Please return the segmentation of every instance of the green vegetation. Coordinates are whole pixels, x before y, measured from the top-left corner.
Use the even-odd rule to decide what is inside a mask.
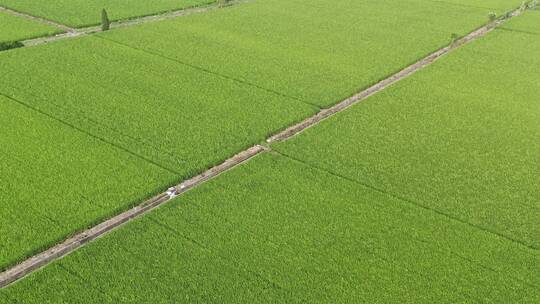
[[[101,18],[101,27],[102,31],[106,31],[110,29],[110,21],[107,13],[105,9],[102,9]]]
[[[540,108],[536,106],[540,84],[537,76],[540,57],[532,55],[540,53],[540,36],[497,30],[485,38],[459,49],[451,55],[356,106],[283,143],[276,144],[274,148],[287,155],[398,197],[516,241],[536,249],[540,248],[540,201],[538,163],[540,148]]]
[[[110,15],[112,21],[137,17],[202,5],[214,2],[216,0],[154,0],[150,1],[144,0],[119,1],[103,0],[50,0],[37,2],[34,0],[0,0],[0,5],[7,7],[33,15],[43,17],[49,19],[74,27],[81,27],[100,24],[100,10],[105,7]]]
[[[534,267],[540,262],[538,253],[497,236],[408,203],[342,178],[280,156],[265,154],[147,215],[119,229],[18,283],[4,290],[0,294],[16,303],[56,303],[77,301],[81,303],[149,303],[186,302],[225,303],[236,302],[279,303],[312,302],[341,303],[353,299],[364,303],[386,302],[435,303],[443,299],[448,302],[473,302],[534,303],[539,293],[534,287],[540,278]]]
[[[25,45],[20,42],[0,42],[0,51],[2,51],[17,48],[22,47]]]
[[[7,45],[12,45],[17,44],[13,41],[19,41],[33,38],[41,36],[49,36],[63,32],[62,31],[50,25],[43,24],[3,12],[0,12],[0,44]],[[0,51],[4,49],[0,45]]]
[[[503,29],[519,31],[521,32],[540,35],[540,11],[534,10],[528,10],[523,15],[518,18],[513,19],[504,24],[501,28]],[[537,37],[532,39],[538,39]]]
[[[460,37],[459,34],[455,33],[452,33],[450,37],[451,43],[453,44],[457,42]]]
[[[326,107],[345,98],[412,63],[431,52],[446,45],[452,33],[467,33],[486,23],[486,15],[495,9],[454,5],[441,2],[418,0],[388,1],[266,0],[251,2],[228,8],[166,21],[122,29],[102,34],[101,37],[237,79],[311,103],[321,107]],[[507,10],[520,5],[520,1],[505,1]]]
[[[496,13],[500,14],[511,9],[516,9],[525,1],[521,0],[516,1],[506,0],[444,0],[445,3],[467,7],[486,8],[496,12]],[[432,0],[425,0],[430,1]]]
[[[132,204],[140,202],[150,194],[203,171],[286,126],[315,113],[315,108],[263,90],[101,39],[87,37],[36,47],[1,53],[2,71],[1,93],[99,139],[86,144],[60,144],[50,137],[59,135],[52,131],[49,137],[41,135],[42,140],[17,141],[18,146],[5,140],[21,140],[14,136],[0,136],[1,145],[17,163],[32,163],[35,152],[42,150],[43,163],[33,165],[26,170],[18,170],[16,164],[5,163],[9,168],[2,169],[3,177],[13,182],[12,186],[1,194],[3,227],[12,233],[1,233],[2,252],[0,259],[0,269],[62,238],[90,223],[114,214]],[[92,149],[103,149],[100,139],[136,156],[130,165],[125,159],[108,155]],[[55,220],[56,226],[41,235],[40,229],[51,223],[39,225],[40,219],[32,220],[36,213],[44,213]],[[30,177],[39,187],[39,193],[21,199],[18,194],[27,192]],[[35,229],[12,230],[13,226],[35,223]],[[23,207],[26,200],[32,200],[34,206],[31,210]],[[22,122],[12,121],[1,125],[18,125]],[[79,205],[97,209],[87,210]]]
[[[10,76],[2,81],[0,92],[23,102],[96,136],[141,156],[177,174],[179,179],[190,177],[220,162],[239,151],[264,140],[267,136],[316,112],[316,108],[286,97],[158,56],[95,37],[85,37],[37,47],[20,49],[16,52],[0,53],[0,60]]]
[[[540,148],[540,110],[535,104],[540,85],[536,76],[539,59],[538,12],[528,12],[520,19],[444,57],[426,69],[284,143],[272,145],[275,152],[265,154],[120,229],[0,292],[0,301],[29,303],[210,302],[344,302],[350,299],[366,302],[471,302],[536,303],[539,297],[540,201],[538,163]],[[382,79],[457,38],[486,23],[486,15],[493,11],[500,15],[521,1],[408,0],[396,1],[263,0],[201,14],[1,53],[0,110],[0,146],[0,270],[80,230],[111,216],[178,181],[193,176],[274,133]],[[38,4],[25,0],[0,0],[3,4],[72,25],[99,24],[99,8],[106,7],[113,20],[169,9],[206,3],[202,1],[136,1],[129,3],[55,0]]]
[[[82,229],[138,202],[141,198],[149,196],[175,180],[174,175],[137,157],[53,119],[0,95],[0,124],[2,128],[0,140],[0,202],[2,202],[0,210],[0,270],[37,251],[52,245],[74,231]]]

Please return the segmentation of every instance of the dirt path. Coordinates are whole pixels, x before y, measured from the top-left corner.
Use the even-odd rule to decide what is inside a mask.
[[[144,202],[139,205],[120,214],[85,231],[79,233],[59,244],[43,252],[33,256],[0,274],[0,289],[20,279],[38,269],[56,260],[65,256],[83,246],[87,243],[126,223],[130,220],[146,213],[173,199],[168,193],[164,192]],[[487,34],[500,24],[511,18],[518,16],[522,13],[524,9],[518,9],[505,18],[486,25],[458,40],[454,43],[431,54],[408,67],[330,108],[326,109],[296,125],[290,127],[266,140],[269,143],[286,140],[300,133],[306,129],[333,115],[338,113],[420,70],[444,55],[462,46]],[[177,196],[249,160],[259,154],[271,149],[260,145],[255,145],[228,159],[223,163],[212,168],[197,176],[185,181],[174,187]]]

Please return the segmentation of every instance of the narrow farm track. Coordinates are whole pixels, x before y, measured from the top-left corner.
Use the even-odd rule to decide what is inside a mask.
[[[177,10],[170,12],[146,16],[138,18],[134,18],[112,22],[110,25],[110,30],[138,25],[141,24],[167,20],[190,15],[203,13],[214,10],[232,6],[251,1],[252,0],[236,0],[228,2],[225,6],[219,3],[212,3],[212,4]],[[25,40],[20,42],[26,47],[35,46],[61,40],[73,38],[85,35],[89,35],[102,32],[100,25],[76,29],[68,28],[72,30],[65,33],[54,36],[43,37]],[[67,26],[54,23],[51,23],[60,26],[66,27]],[[36,18],[36,17],[25,15],[32,18]]]
[[[171,196],[166,191],[142,203],[137,206],[82,232],[78,233],[61,243],[43,252],[33,256],[13,267],[8,269],[0,274],[0,289],[22,278],[36,270],[56,260],[65,256],[83,246],[87,243],[105,234],[135,218],[140,216],[160,206],[169,201],[174,197],[182,194],[199,185],[204,183],[233,168],[270,149],[261,145],[256,145],[238,153],[217,166],[211,168],[199,175],[185,181],[175,186],[176,195]],[[521,15],[526,8],[522,7],[510,13],[504,18],[497,20],[482,27],[449,45],[435,52],[368,88],[330,108],[322,110],[317,114],[270,137],[265,141],[269,143],[286,140],[317,124],[325,119],[346,109],[351,106],[364,100],[370,96],[411,75],[434,62],[439,58],[468,43],[482,37],[507,20]],[[210,7],[188,10],[174,17],[191,13],[206,11],[210,9],[218,8],[219,6],[214,5]],[[151,22],[155,19],[149,19],[141,22]],[[234,1],[234,3],[240,3],[245,1]]]
[[[60,23],[47,19],[31,15],[14,10],[11,9],[6,7],[0,6],[0,12],[4,12],[7,13],[23,18],[31,20],[50,25],[54,26],[66,32],[66,34],[62,34],[67,36],[75,34],[77,31],[76,29]]]

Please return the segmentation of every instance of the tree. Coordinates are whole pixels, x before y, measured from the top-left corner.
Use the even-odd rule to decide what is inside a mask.
[[[102,31],[106,31],[110,29],[110,21],[108,17],[108,15],[105,9],[103,9],[101,15],[102,23],[101,25]]]
[[[457,42],[459,38],[459,34],[455,33],[452,33],[451,36],[451,44],[453,44]]]
[[[10,49],[22,47],[25,45],[20,42],[17,41],[13,42],[0,42],[0,51],[2,51]]]

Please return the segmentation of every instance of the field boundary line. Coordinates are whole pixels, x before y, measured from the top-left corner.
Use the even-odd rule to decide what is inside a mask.
[[[219,9],[233,6],[252,1],[253,0],[233,0],[225,4],[223,4],[218,1],[213,3],[194,6],[182,9],[175,10],[168,12],[145,16],[120,20],[111,22],[109,31],[126,27],[134,26],[142,24],[160,21],[207,12]],[[73,31],[68,32],[52,36],[46,36],[19,41],[26,47],[35,46],[52,42],[62,40],[103,32],[100,25],[92,26],[80,28],[73,28]]]
[[[145,214],[178,196],[207,181],[241,164],[254,157],[268,148],[260,145],[255,145],[229,158],[220,164],[211,168],[200,174],[194,177],[184,181],[168,190],[153,197],[136,206],[86,230],[76,234],[62,242],[40,253],[29,258],[17,265],[1,273],[0,274],[0,289],[20,279],[38,269],[50,263],[67,255],[87,243],[105,234],[139,216]],[[171,192],[172,188],[174,188],[174,192]]]
[[[149,212],[174,198],[207,181],[251,159],[261,153],[272,150],[264,145],[256,144],[229,158],[220,164],[211,168],[192,178],[188,179],[173,187],[174,191],[173,196],[169,190],[153,197],[134,207],[71,237],[56,245],[42,252],[30,257],[18,264],[0,273],[0,289],[5,287],[46,265],[71,253],[91,241],[105,234],[139,216]],[[322,110],[317,114],[266,139],[267,144],[288,139],[319,123],[326,118],[338,113],[420,70],[451,51],[485,35],[507,20],[522,14],[526,7],[521,7],[512,11],[504,17],[481,27],[451,44],[438,50],[400,71],[364,90],[327,109]],[[250,0],[231,1],[237,3],[245,2]]]
[[[113,147],[131,155],[134,157],[138,158],[172,174],[179,175],[173,168],[169,168],[155,161],[125,147],[107,139],[75,125],[66,120],[55,116],[38,108],[27,103],[0,92],[0,96],[2,96],[13,102],[18,104],[26,108],[31,111],[38,113],[63,125],[88,136],[94,139],[102,142]],[[102,127],[106,128],[110,131],[119,133],[115,129],[111,129],[105,126]],[[144,142],[136,141],[142,145],[149,145],[152,149],[152,146]],[[120,135],[124,136],[121,132]]]
[[[95,38],[104,40],[136,51],[145,53],[149,55],[158,57],[162,59],[176,63],[199,71],[207,74],[221,78],[226,80],[233,81],[239,84],[252,87],[256,89],[261,90],[267,93],[293,100],[293,101],[302,103],[306,105],[314,108],[319,111],[321,110],[321,107],[315,104],[306,101],[297,97],[288,95],[272,89],[267,88],[252,82],[217,72],[204,67],[193,64],[177,59],[160,54],[160,53],[140,48],[112,39],[101,36],[96,36]]]
[[[30,20],[39,22],[45,24],[51,25],[66,32],[66,33],[62,35],[67,35],[76,33],[77,31],[76,29],[49,19],[44,18],[35,16],[22,12],[3,6],[0,6],[0,12],[3,12],[16,16]]]
[[[505,31],[509,32],[525,34],[532,35],[540,35],[540,32],[535,32],[523,30],[516,29],[510,28],[500,27],[496,29],[498,30]]]
[[[305,166],[321,171],[339,178],[364,187],[380,194],[385,195],[394,199],[425,210],[446,218],[447,219],[493,235],[497,237],[514,243],[532,250],[537,251],[537,248],[521,241],[521,240],[512,238],[494,230],[469,222],[451,214],[446,213],[435,208],[432,208],[416,201],[406,196],[380,188],[367,182],[363,182],[347,176],[335,172],[330,169],[324,168],[312,163],[307,162],[287,154],[281,151],[271,150],[274,153],[283,157],[302,164]],[[532,287],[537,287],[529,283],[518,277],[514,278],[522,281]]]
[[[507,16],[487,24],[457,40],[449,45],[438,50],[398,72],[381,81],[327,109],[322,110],[314,116],[310,117],[299,123],[290,127],[279,133],[267,139],[266,143],[272,143],[286,140],[296,135],[330,117],[345,110],[351,106],[356,104],[402,80],[431,64],[441,57],[466,44],[484,36],[506,21],[514,17],[521,15],[527,8],[521,7],[511,12]]]

